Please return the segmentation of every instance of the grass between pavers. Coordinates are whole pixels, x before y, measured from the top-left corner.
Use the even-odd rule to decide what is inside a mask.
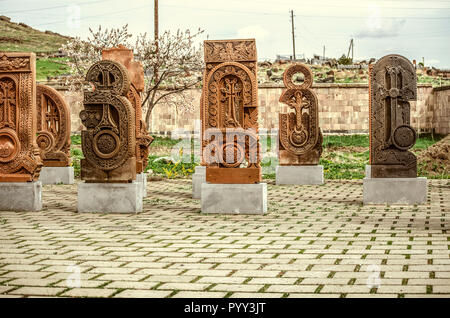
[[[362,179],[365,175],[365,167],[369,162],[369,136],[366,134],[356,134],[354,135],[330,135],[324,136],[323,147],[323,152],[319,164],[324,166],[324,175],[325,179]],[[195,157],[191,154],[182,154],[186,160],[180,160],[172,157],[173,150],[182,142],[187,142],[180,139],[172,139],[168,137],[155,137],[150,150],[150,154],[146,170],[156,176],[170,178],[185,177],[190,175],[195,171],[195,166],[199,164],[199,158]],[[71,148],[72,162],[76,176],[80,176],[80,161],[83,157],[81,146],[81,135],[72,135],[72,150]],[[275,168],[278,164],[278,160],[274,153],[269,153],[267,157],[263,155],[261,162],[263,173],[263,179],[275,179]],[[410,150],[416,154],[426,149],[444,137],[440,135],[424,134],[420,134],[414,147]],[[446,175],[432,176],[425,170],[423,165],[419,161],[418,166],[418,175],[422,177],[446,179],[450,177]],[[272,149],[273,144],[277,142],[275,138],[268,136],[262,136],[261,143],[267,149]]]

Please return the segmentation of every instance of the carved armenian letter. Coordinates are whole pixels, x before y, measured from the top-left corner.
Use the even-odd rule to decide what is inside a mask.
[[[142,117],[142,104],[141,93],[145,90],[144,75],[144,70],[141,63],[133,60],[133,51],[120,44],[118,47],[102,50],[102,56],[103,60],[110,60],[118,62],[125,66],[128,71],[131,83],[127,97],[135,109],[136,145],[136,162],[137,174],[142,173],[147,165],[150,145],[153,142],[154,138],[148,134],[145,122]]]
[[[45,167],[67,167],[71,164],[70,151],[70,146],[71,142],[70,135],[71,131],[70,126],[70,111],[63,97],[54,89],[45,85],[37,84],[36,104],[37,108],[37,136],[36,138],[37,144],[41,151],[41,156]]]
[[[258,121],[257,80],[257,61],[255,39],[248,40],[217,40],[204,42],[204,54],[206,66],[203,85],[201,106],[202,136],[202,163],[206,165],[206,181],[212,183],[229,183],[246,184],[257,183],[261,181],[261,171],[259,149]]]
[[[36,143],[36,95],[35,72],[35,53],[12,53],[0,52],[0,182],[29,182],[38,180],[42,164],[39,149]]]
[[[298,165],[317,165],[321,156],[323,137],[319,126],[318,109],[318,100],[316,94],[310,89],[313,82],[313,75],[310,69],[304,64],[299,63],[291,66],[286,69],[283,76],[284,84],[287,88],[280,97],[279,101],[289,106],[293,112],[279,114],[279,164],[291,166]],[[304,82],[299,85],[293,83],[293,76],[298,73],[304,74]]]
[[[371,70],[369,87],[370,99],[370,154],[371,178],[417,178],[417,160],[414,154],[406,150],[414,146],[416,139],[416,132],[410,124],[410,105],[409,101],[417,99],[417,82],[415,69],[411,62],[403,56],[393,54],[385,56],[379,60]]]
[[[112,61],[105,60],[95,63],[88,71],[85,79],[94,85],[94,92],[84,91],[84,109],[80,113],[81,120],[86,129],[82,131],[82,148],[85,159],[81,159],[81,178],[87,182],[97,183],[106,182],[110,183],[131,182],[136,179],[136,162],[135,113],[132,105],[126,97],[130,89],[130,82],[127,70],[122,64]]]

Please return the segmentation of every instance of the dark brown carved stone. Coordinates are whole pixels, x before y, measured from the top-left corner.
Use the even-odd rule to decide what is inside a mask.
[[[257,83],[257,61],[255,40],[221,40],[204,42],[204,50],[206,66],[201,101],[202,143],[202,164],[207,166],[206,171],[206,181],[213,183],[257,183],[261,181],[261,173],[259,149]]]
[[[304,64],[299,63],[291,66],[286,69],[283,77],[284,83],[287,89],[281,95],[279,101],[289,106],[294,112],[279,114],[279,165],[317,165],[323,150],[322,147],[323,137],[319,126],[318,109],[318,100],[316,94],[310,89],[313,82],[313,75],[310,69]],[[302,84],[298,85],[293,83],[293,76],[298,73],[304,74],[304,80]]]
[[[136,145],[136,162],[137,174],[142,173],[148,164],[149,148],[154,139],[147,131],[145,122],[142,117],[142,100],[140,94],[145,90],[144,77],[144,70],[141,63],[133,60],[133,51],[120,44],[118,47],[104,50],[102,52],[102,58],[105,60],[112,60],[120,63],[126,67],[131,81],[130,91],[128,92],[127,97],[135,109]]]
[[[126,97],[130,89],[130,82],[126,68],[122,64],[112,61],[104,60],[93,64],[87,73],[86,80],[94,85],[94,92],[84,91],[84,109],[80,113],[81,120],[86,129],[82,131],[82,148],[85,159],[81,159],[81,178],[87,182],[107,182],[111,183],[124,182],[132,182],[136,177],[136,163],[135,113],[132,105]]]
[[[0,55],[0,182],[25,182],[38,180],[42,164],[39,148],[36,143],[36,98],[35,69],[35,53],[6,53],[2,52]]]
[[[65,167],[69,166],[71,162],[70,153],[70,143],[71,145],[70,135],[71,131],[70,126],[70,111],[63,97],[55,90],[48,86],[37,84],[36,86],[37,92],[36,96],[37,114],[37,135],[36,139],[38,147],[40,148],[44,166],[51,167]]]
[[[370,70],[369,83],[370,105],[370,154],[371,174],[372,178],[388,178],[417,177],[417,160],[414,154],[406,150],[414,146],[416,139],[416,132],[410,124],[410,106],[409,101],[417,99],[417,82],[415,69],[411,62],[403,56],[397,55],[387,55],[379,60]]]

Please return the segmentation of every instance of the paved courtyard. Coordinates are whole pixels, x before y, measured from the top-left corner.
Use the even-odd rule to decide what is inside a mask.
[[[450,180],[428,180],[428,204],[417,206],[362,206],[362,180],[328,180],[323,186],[276,186],[269,182],[268,192],[269,212],[266,216],[232,215],[200,215],[200,201],[191,199],[191,182],[188,178],[166,181],[153,181],[148,184],[148,196],[144,201],[144,212],[138,215],[76,214],[76,186],[43,186],[43,210],[39,212],[0,212],[0,297],[47,296],[74,297],[429,297],[450,297]]]

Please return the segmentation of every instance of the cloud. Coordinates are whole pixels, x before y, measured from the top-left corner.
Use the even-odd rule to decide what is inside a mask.
[[[269,32],[261,26],[259,25],[251,25],[247,26],[237,30],[237,37],[242,38],[255,38],[259,40],[264,40],[269,34]]]
[[[366,21],[366,25],[359,32],[355,34],[355,37],[360,38],[378,38],[395,37],[399,35],[399,31],[402,29],[406,22],[405,19],[394,18],[384,19],[382,15],[381,7],[375,4],[368,5],[369,15]]]

